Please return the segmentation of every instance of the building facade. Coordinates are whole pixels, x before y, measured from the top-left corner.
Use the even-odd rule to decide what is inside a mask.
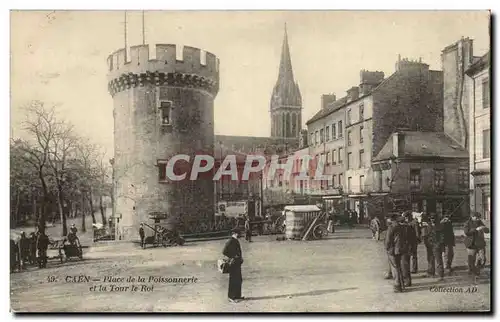
[[[469,116],[470,122],[468,142],[470,143],[469,148],[469,154],[471,178],[470,186],[471,192],[470,200],[471,210],[480,212],[487,221],[491,219],[491,130],[491,104],[490,95],[491,91],[490,56],[489,52],[478,59],[466,71],[466,75],[469,79],[470,84],[469,88],[470,100],[469,106],[471,106]]]
[[[398,131],[391,135],[384,146],[372,162],[374,187],[372,204],[382,205],[385,211],[411,209],[416,212],[424,212],[451,215],[456,221],[467,217],[469,208],[468,193],[469,186],[468,161],[468,152],[443,132],[428,132]],[[401,205],[405,208],[398,209],[396,205]]]

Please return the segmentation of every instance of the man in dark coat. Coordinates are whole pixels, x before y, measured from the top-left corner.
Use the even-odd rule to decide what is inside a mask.
[[[229,280],[228,295],[229,301],[235,303],[245,298],[241,296],[242,280],[242,276],[241,267],[243,260],[241,248],[240,244],[238,240],[238,230],[233,230],[231,238],[227,242],[223,250],[223,255],[227,257],[229,262]]]
[[[141,222],[139,230],[140,240],[140,244],[143,249],[145,245],[144,243],[145,235],[143,222],[142,224]]]
[[[450,215],[446,215],[441,222],[442,222],[443,226],[444,251],[446,261],[445,262],[447,272],[450,276],[453,271],[452,267],[453,257],[454,259],[455,236],[453,226]]]
[[[372,232],[372,239],[379,241],[380,239],[381,225],[380,220],[376,215],[370,222],[370,228]]]
[[[412,260],[413,265],[416,266],[417,248],[418,243],[417,230],[413,216],[411,211],[407,211],[403,213],[404,221],[403,226],[405,230],[405,236],[406,246],[407,252],[402,254],[402,268],[404,279],[405,287],[409,287],[412,283],[411,278],[411,274],[410,263]],[[417,268],[413,267],[415,273],[417,272]]]
[[[402,263],[403,255],[408,253],[408,246],[406,232],[407,230],[402,222],[404,219],[399,217],[397,214],[392,216],[391,224],[388,229],[385,240],[385,246],[390,262],[395,283],[394,288],[394,292],[398,293],[403,291],[404,285],[404,280],[410,280],[410,278],[407,274],[406,270],[403,270]]]
[[[46,268],[47,262],[47,250],[49,243],[49,239],[47,235],[43,232],[39,232],[41,233],[38,236],[37,242],[38,258],[38,262],[39,268]]]
[[[31,232],[30,235],[30,262],[31,264],[35,264],[36,262],[36,252],[37,246],[36,248],[38,236],[38,231],[36,232]]]
[[[421,239],[423,242],[426,250],[427,266],[427,277],[435,277],[435,260],[434,255],[433,244],[434,226],[429,217],[434,216],[434,214],[423,213],[421,219]]]
[[[417,252],[418,245],[421,241],[421,237],[420,226],[417,220],[413,216],[412,211],[406,211],[404,214],[405,220],[410,229],[408,232],[409,252],[409,258],[407,259],[411,260],[411,272],[414,274],[418,272],[418,250]],[[409,260],[408,265],[410,265],[410,261]]]
[[[444,228],[442,218],[434,213],[429,216],[430,220],[432,229],[431,233],[429,237],[429,241],[431,244],[434,261],[432,268],[428,274],[429,277],[435,277],[435,271],[436,269],[440,280],[444,280],[444,266],[443,262],[444,242]]]
[[[469,220],[464,224],[464,232],[466,236],[464,242],[467,249],[468,257],[468,261],[469,275],[474,275],[478,276],[480,273],[480,267],[476,265],[476,260],[480,251],[484,252],[486,244],[484,236],[485,233],[489,233],[489,228],[486,227],[482,221],[480,213],[474,212],[471,216]]]

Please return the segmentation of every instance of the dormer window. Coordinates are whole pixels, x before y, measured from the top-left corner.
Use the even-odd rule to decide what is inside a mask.
[[[170,125],[171,119],[170,115],[172,107],[172,102],[170,101],[161,101],[160,106],[160,110],[162,125]]]

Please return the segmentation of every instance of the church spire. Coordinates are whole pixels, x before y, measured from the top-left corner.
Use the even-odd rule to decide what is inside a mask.
[[[287,80],[293,82],[294,82],[292,65],[291,60],[290,51],[288,41],[287,26],[285,22],[284,40],[283,38],[280,65],[278,80]]]
[[[301,119],[302,99],[298,84],[294,79],[288,37],[286,22],[285,27],[281,53],[278,78],[272,92],[270,105],[271,119],[271,134],[273,137],[292,138],[298,138],[301,126]]]

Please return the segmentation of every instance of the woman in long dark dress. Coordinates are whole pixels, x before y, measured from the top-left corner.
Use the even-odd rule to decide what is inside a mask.
[[[229,270],[229,278],[228,297],[231,302],[237,302],[245,298],[241,296],[242,279],[241,266],[243,262],[242,254],[240,244],[238,240],[238,231],[233,229],[231,238],[227,242],[223,250],[223,255],[229,258],[230,265]]]

